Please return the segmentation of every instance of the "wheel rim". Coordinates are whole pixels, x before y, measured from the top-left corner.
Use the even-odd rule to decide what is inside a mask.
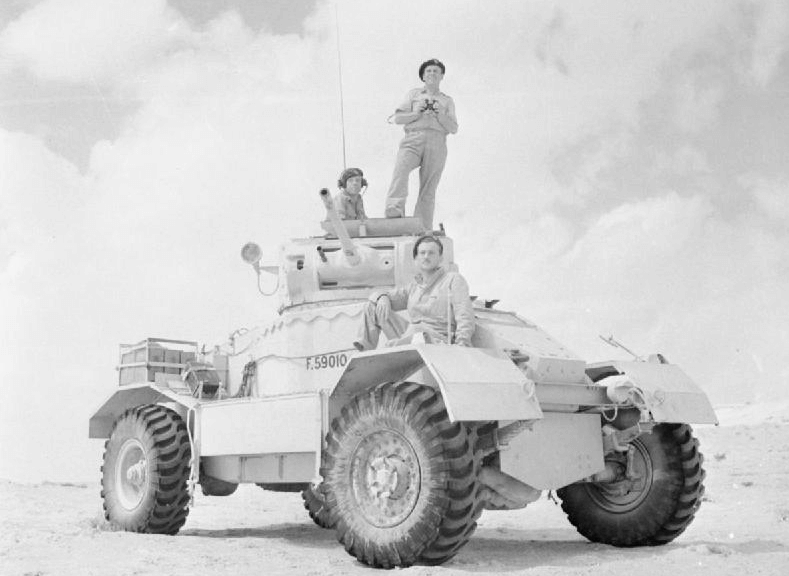
[[[642,442],[636,440],[630,444],[634,447],[633,470],[637,479],[610,483],[587,484],[586,488],[591,498],[602,508],[613,513],[624,513],[637,508],[650,492],[652,486],[653,472],[652,461],[646,448]]]
[[[410,442],[403,436],[395,431],[384,430],[365,436],[353,452],[350,470],[352,495],[364,518],[372,525],[383,528],[393,527],[403,522],[414,509],[420,493],[421,471],[416,453]]]
[[[129,439],[124,442],[119,451],[115,476],[115,483],[118,499],[123,507],[128,510],[134,510],[142,501],[148,488],[148,480],[147,459],[142,444],[136,439]]]

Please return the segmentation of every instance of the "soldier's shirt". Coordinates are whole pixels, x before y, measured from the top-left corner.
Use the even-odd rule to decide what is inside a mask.
[[[449,131],[439,123],[435,116],[430,114],[425,115],[414,121],[404,125],[405,133],[424,130],[434,130],[446,134],[450,132],[454,134],[457,132],[457,122],[454,102],[452,98],[442,92],[433,95],[429,94],[425,88],[416,88],[409,91],[406,95],[402,103],[397,107],[396,112],[410,112],[414,111],[416,104],[425,100],[437,100],[445,107],[447,116],[451,118],[454,130]]]
[[[364,210],[363,199],[361,193],[353,196],[344,191],[336,195],[333,202],[335,210],[340,218],[344,220],[355,219],[359,220],[367,218]]]
[[[439,337],[439,340],[446,342],[447,332],[448,314],[452,316],[451,325],[457,343],[469,344],[475,327],[475,321],[467,281],[458,272],[448,272],[442,267],[429,283],[424,283],[421,274],[417,274],[414,280],[408,286],[394,289],[386,292],[381,291],[373,293],[370,298],[373,301],[384,294],[389,296],[394,311],[407,309],[411,325],[425,328],[427,332]]]

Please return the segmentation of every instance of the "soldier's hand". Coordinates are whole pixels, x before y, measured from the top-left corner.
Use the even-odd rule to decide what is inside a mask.
[[[413,105],[413,112],[415,112],[421,114],[424,112],[427,106],[426,102],[423,100],[417,100]]]
[[[388,296],[382,296],[377,300],[376,305],[376,315],[380,323],[387,322],[391,313],[391,302]]]

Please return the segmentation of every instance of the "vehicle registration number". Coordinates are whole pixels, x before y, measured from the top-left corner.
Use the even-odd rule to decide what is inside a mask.
[[[315,370],[344,367],[347,364],[348,358],[347,354],[343,353],[337,353],[333,354],[329,354],[312,356],[306,358],[306,370]]]

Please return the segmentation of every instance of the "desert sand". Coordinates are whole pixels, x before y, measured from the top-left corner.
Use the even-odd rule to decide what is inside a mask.
[[[485,511],[470,542],[454,559],[439,567],[417,566],[406,569],[409,575],[525,574],[534,575],[596,574],[615,575],[789,575],[789,405],[730,406],[718,410],[721,426],[694,428],[705,456],[706,496],[693,524],[673,543],[661,547],[622,549],[590,543],[581,537],[567,521],[560,507],[546,495],[524,510],[505,512]],[[359,563],[338,544],[332,531],[314,526],[302,506],[300,495],[268,492],[254,486],[241,486],[235,494],[224,498],[197,495],[184,528],[176,537],[114,532],[103,519],[98,483],[60,483],[20,484],[2,480],[0,484],[0,574],[7,576],[209,575],[350,574],[378,572]],[[102,448],[97,441],[96,478]]]

